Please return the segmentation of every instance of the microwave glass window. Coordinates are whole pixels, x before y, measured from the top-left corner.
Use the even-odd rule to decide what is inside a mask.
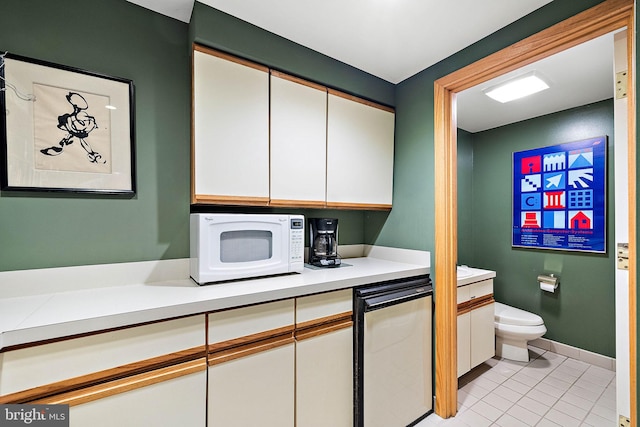
[[[273,236],[271,231],[265,230],[241,230],[237,231],[231,231],[223,232],[220,236],[220,261],[223,263],[235,263],[250,262],[270,259],[272,257],[273,243]]]

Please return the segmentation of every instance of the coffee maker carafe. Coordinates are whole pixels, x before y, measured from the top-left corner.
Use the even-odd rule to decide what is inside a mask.
[[[341,261],[338,254],[338,243],[337,239],[338,225],[338,219],[334,218],[309,218],[310,241],[309,263],[316,266],[336,267],[340,265]]]

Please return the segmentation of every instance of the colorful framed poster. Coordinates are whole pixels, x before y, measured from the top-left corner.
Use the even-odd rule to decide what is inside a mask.
[[[519,152],[513,152],[513,217],[512,246],[531,248],[602,253],[606,253],[606,164],[607,136],[602,136],[584,140]]]
[[[3,191],[50,191],[134,196],[135,192],[134,98],[132,81],[6,53],[0,56],[0,130],[2,134],[1,161],[3,168],[0,185]]]

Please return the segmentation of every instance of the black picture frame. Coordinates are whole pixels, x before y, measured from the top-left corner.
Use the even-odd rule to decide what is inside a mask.
[[[0,127],[2,142],[0,163],[5,168],[0,175],[0,187],[1,191],[83,193],[106,195],[134,196],[136,192],[135,151],[135,102],[133,81],[9,53],[0,55]]]

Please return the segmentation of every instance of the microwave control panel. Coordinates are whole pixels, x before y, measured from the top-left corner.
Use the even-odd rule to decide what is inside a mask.
[[[290,221],[290,262],[304,262],[304,217],[293,217]]]

